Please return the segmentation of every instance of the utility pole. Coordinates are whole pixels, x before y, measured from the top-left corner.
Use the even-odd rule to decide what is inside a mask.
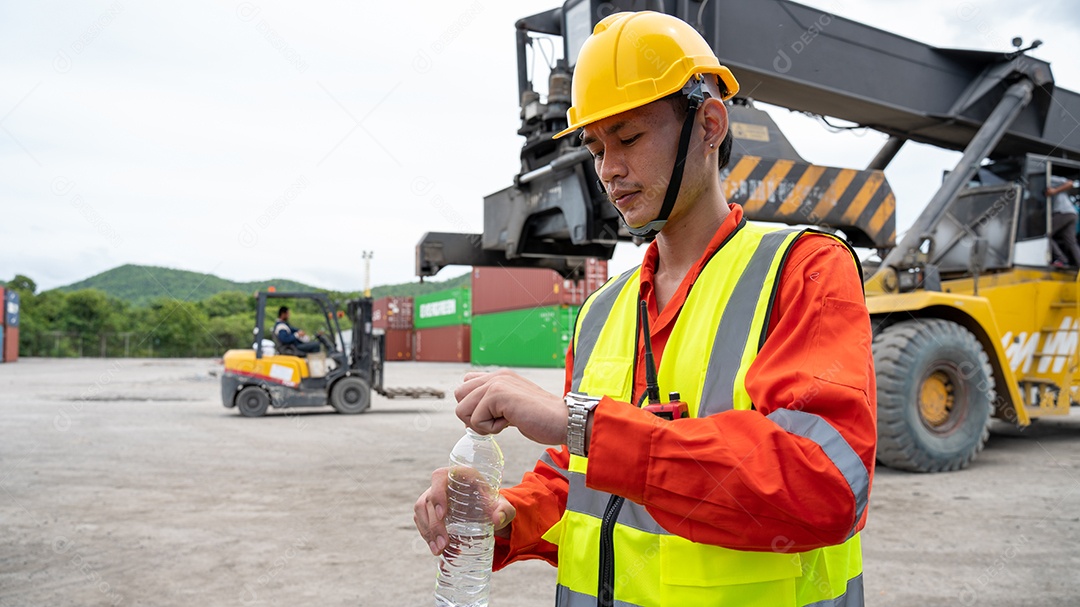
[[[370,272],[371,260],[373,257],[373,251],[362,251],[362,258],[364,261],[364,297],[371,297],[370,282]]]

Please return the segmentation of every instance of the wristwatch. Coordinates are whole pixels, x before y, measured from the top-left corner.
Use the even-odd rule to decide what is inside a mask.
[[[600,398],[581,393],[570,392],[565,395],[565,402],[568,408],[568,420],[567,443],[570,454],[582,457],[586,457],[586,429],[589,413],[599,404]]]

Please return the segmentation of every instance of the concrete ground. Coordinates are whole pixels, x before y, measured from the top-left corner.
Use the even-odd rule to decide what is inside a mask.
[[[436,564],[412,527],[412,504],[463,431],[452,411],[452,400],[391,401],[376,396],[371,411],[358,416],[339,416],[328,408],[273,413],[262,419],[244,419],[219,403],[218,364],[208,360],[23,360],[0,368],[0,607],[43,605],[430,605]],[[994,434],[982,456],[967,471],[917,476],[879,468],[872,494],[870,521],[864,536],[867,605],[1080,605],[1080,417],[1040,422],[1024,432],[1006,428]],[[492,604],[527,607],[553,604],[554,570],[541,562],[518,564],[494,576]],[[451,390],[469,367],[462,364],[389,363],[387,385],[429,385]],[[515,482],[541,451],[511,430],[499,439],[507,459],[506,479]],[[553,391],[561,390],[562,370],[527,370],[522,373]]]

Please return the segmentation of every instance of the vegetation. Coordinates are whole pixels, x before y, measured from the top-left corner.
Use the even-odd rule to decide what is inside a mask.
[[[220,293],[234,291],[249,294],[274,286],[278,291],[315,291],[314,287],[294,281],[282,279],[248,282],[235,282],[209,274],[160,267],[126,264],[58,289],[68,293],[88,289],[95,289],[115,298],[143,307],[158,298],[176,299],[187,301],[201,301]]]
[[[319,290],[298,282],[280,279],[243,283],[232,282],[212,275],[157,267],[125,265],[68,286],[38,293],[36,283],[29,277],[17,275],[4,286],[20,293],[20,356],[189,357],[221,356],[227,349],[251,347],[252,343],[256,301],[254,294],[272,285],[278,291],[324,292],[341,305],[359,294]],[[266,332],[270,330],[280,304],[291,307],[291,324],[310,333],[325,329],[327,322],[317,305],[310,301],[274,300],[267,310]],[[451,280],[381,286],[372,289],[373,298],[391,295],[408,296],[461,286],[468,283],[469,274]],[[341,330],[350,328],[346,318],[340,318]]]

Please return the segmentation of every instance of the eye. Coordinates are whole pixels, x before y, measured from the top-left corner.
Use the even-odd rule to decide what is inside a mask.
[[[625,146],[631,145],[635,142],[640,138],[641,134],[637,134],[619,141]]]

